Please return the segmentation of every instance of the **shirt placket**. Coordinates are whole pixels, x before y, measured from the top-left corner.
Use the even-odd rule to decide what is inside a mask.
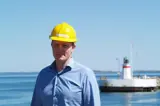
[[[55,82],[53,92],[53,106],[58,106],[58,101],[56,96],[57,86],[57,81],[58,77],[56,75],[55,80]]]

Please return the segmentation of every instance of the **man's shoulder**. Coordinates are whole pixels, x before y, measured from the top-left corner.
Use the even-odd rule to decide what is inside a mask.
[[[50,72],[51,68],[51,66],[49,65],[45,67],[44,67],[39,71],[38,76],[41,76],[49,72]]]
[[[83,76],[83,81],[86,82],[86,81],[92,83],[92,84],[96,84],[97,82],[96,83],[97,79],[96,81],[96,75],[93,69],[92,69],[85,65],[78,63],[77,62],[78,70],[79,71],[80,71],[82,78]]]
[[[92,69],[86,65],[82,64],[78,62],[76,62],[76,67],[83,73],[87,75],[92,74],[94,73],[93,69]]]

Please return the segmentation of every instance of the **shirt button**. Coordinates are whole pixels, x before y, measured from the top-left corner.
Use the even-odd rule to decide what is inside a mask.
[[[53,103],[56,105],[54,106],[57,106],[57,99],[54,95],[53,99]]]

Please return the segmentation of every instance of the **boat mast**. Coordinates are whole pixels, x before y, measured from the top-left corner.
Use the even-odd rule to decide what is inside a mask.
[[[132,52],[133,48],[133,43],[131,43],[130,46],[130,59],[131,69],[131,73],[133,77],[133,56],[132,58],[133,54]]]

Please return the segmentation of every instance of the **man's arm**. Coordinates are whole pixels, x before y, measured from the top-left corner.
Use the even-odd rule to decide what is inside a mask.
[[[38,75],[36,82],[33,92],[31,103],[31,106],[42,106],[41,97],[40,99],[40,95],[39,92],[40,94],[39,89],[39,83],[38,85],[39,81],[39,77]]]
[[[84,79],[84,83],[82,84],[84,84],[83,89],[83,106],[101,106],[100,96],[100,92],[98,84],[94,73],[92,70],[89,70],[88,74],[87,75]]]

